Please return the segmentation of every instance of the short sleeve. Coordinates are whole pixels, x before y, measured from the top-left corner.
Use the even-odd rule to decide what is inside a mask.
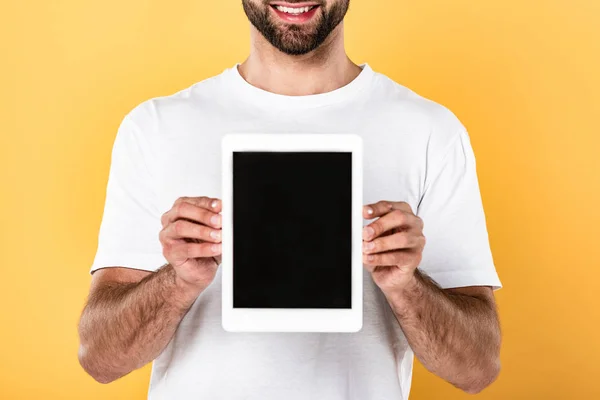
[[[432,156],[430,163],[431,167],[427,174],[424,190],[418,206],[417,213],[423,220],[426,243],[420,268],[443,288],[474,286],[492,286],[496,291],[501,285],[494,263],[490,247],[485,217],[476,170],[476,161],[467,131],[460,130],[448,143],[438,157]]]
[[[153,187],[153,175],[150,166],[154,164],[151,142],[154,127],[149,103],[145,102],[136,107],[126,115],[119,126],[113,147],[103,215],[99,231],[97,251],[90,272],[107,267],[123,267],[151,271],[155,271],[166,262],[162,254],[162,249],[158,236],[161,228],[160,217],[156,204],[156,193]]]

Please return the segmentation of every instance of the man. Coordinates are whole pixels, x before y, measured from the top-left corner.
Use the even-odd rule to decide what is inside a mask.
[[[414,353],[428,370],[468,393],[478,393],[499,375],[500,333],[493,292],[500,285],[490,250],[472,148],[465,128],[450,111],[373,71],[368,64],[357,66],[346,55],[343,42],[343,22],[350,0],[293,1],[243,0],[243,7],[251,23],[251,53],[245,62],[177,93],[143,102],[124,117],[116,138],[89,299],[81,317],[79,358],[83,368],[99,382],[109,383],[154,360],[149,393],[149,399],[255,399],[265,400],[326,399],[331,400],[408,399]],[[293,133],[358,133],[364,141],[364,325],[359,333],[228,333],[221,328],[220,279],[221,245],[220,138],[230,132]],[[307,206],[324,217],[335,204],[322,204],[317,193]],[[311,240],[319,241],[318,231]]]

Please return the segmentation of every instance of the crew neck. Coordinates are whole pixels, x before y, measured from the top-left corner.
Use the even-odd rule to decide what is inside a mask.
[[[363,70],[351,82],[337,89],[327,92],[309,95],[291,96],[274,93],[257,87],[246,81],[240,73],[238,68],[241,63],[237,63],[233,66],[225,71],[227,77],[233,94],[237,97],[242,98],[250,103],[268,106],[270,108],[287,108],[291,109],[320,107],[350,100],[368,85],[374,74],[372,68],[366,63],[358,65]]]

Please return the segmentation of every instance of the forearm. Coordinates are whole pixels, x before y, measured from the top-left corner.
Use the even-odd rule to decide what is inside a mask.
[[[169,342],[183,317],[199,293],[183,285],[177,278],[173,268],[169,264],[136,283],[116,283],[106,284],[94,291],[83,312],[79,327],[81,345],[79,355],[80,361],[85,370],[100,382],[110,382],[142,366],[155,359]]]
[[[465,391],[475,393],[483,389],[495,379],[499,371],[500,330],[495,306],[486,299],[466,295],[449,293],[441,289],[429,278],[416,270],[414,280],[400,293],[385,294],[416,356],[427,369]]]

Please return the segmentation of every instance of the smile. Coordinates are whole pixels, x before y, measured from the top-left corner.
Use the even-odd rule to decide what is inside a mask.
[[[272,6],[279,11],[285,13],[296,15],[301,15],[299,14],[305,13],[317,7],[317,6],[294,7],[288,7],[277,5]]]
[[[313,18],[320,6],[319,4],[306,2],[304,3],[290,3],[277,1],[270,4],[272,9],[283,21],[297,23],[304,23],[309,21]]]

